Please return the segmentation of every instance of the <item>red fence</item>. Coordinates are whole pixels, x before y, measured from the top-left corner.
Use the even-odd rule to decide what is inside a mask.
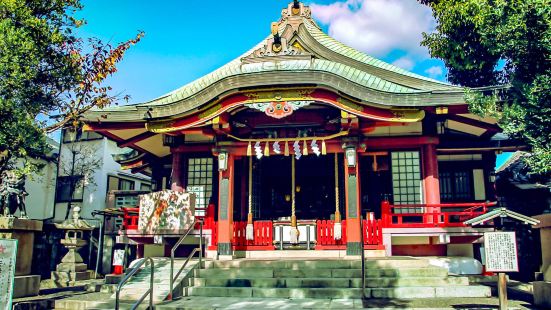
[[[317,239],[316,250],[346,249],[346,220],[341,221],[341,227],[342,235],[340,240],[335,240],[334,233],[334,221],[330,220],[319,220],[316,222],[317,234]],[[383,243],[382,226],[381,220],[367,219],[363,221],[363,231],[364,249],[384,249]]]
[[[463,222],[470,219],[486,213],[488,211],[488,207],[495,206],[497,202],[470,203],[425,204],[397,205],[392,205],[387,201],[383,201],[381,205],[382,217],[383,226],[389,228],[415,228],[438,227],[464,227]]]
[[[382,245],[383,243],[382,225],[382,221],[373,219],[367,219],[363,221],[363,233],[364,247],[367,245]]]
[[[233,222],[233,231],[234,235],[232,241],[232,245],[234,246],[234,250],[274,250],[273,241],[273,225],[272,221],[254,221],[253,228],[254,226],[254,240],[246,240],[246,230],[247,222]]]
[[[317,242],[315,249],[317,250],[320,249],[328,250],[337,249],[346,249],[346,220],[341,221],[341,227],[342,235],[340,240],[335,240],[334,235],[334,220],[319,220],[316,222],[317,236],[316,240]]]

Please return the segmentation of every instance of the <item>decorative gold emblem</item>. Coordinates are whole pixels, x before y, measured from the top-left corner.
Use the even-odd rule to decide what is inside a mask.
[[[270,102],[261,102],[246,104],[245,106],[264,112],[267,115],[274,118],[279,119],[283,118],[292,114],[294,111],[306,106],[314,102],[315,101],[285,101],[281,102],[274,101]]]

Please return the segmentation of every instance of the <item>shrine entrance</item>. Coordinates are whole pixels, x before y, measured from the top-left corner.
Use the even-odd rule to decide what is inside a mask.
[[[305,220],[330,219],[335,210],[335,191],[334,154],[320,156],[305,156],[295,161],[296,166],[295,177],[295,187],[296,215],[298,219]],[[253,204],[255,219],[264,220],[280,220],[291,217],[292,184],[291,156],[270,156],[254,161],[253,170]]]

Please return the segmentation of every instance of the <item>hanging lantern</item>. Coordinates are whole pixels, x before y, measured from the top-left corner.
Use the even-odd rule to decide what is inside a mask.
[[[223,151],[218,154],[218,167],[219,171],[223,171],[227,170],[228,166],[228,153],[224,151]]]
[[[347,166],[352,168],[356,166],[356,148],[353,146],[347,146],[345,150],[345,154],[347,165]]]

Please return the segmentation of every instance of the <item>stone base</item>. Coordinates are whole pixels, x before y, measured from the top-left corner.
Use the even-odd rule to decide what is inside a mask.
[[[11,231],[13,230],[34,231],[42,231],[43,225],[43,221],[16,218],[0,217],[0,230],[7,230]]]
[[[105,276],[105,284],[117,284],[121,281],[124,276],[124,274],[117,275],[115,274],[108,274],[106,275]]]
[[[51,274],[51,279],[53,280],[57,287],[63,287],[74,286],[76,281],[89,280],[91,276],[92,271],[67,272],[63,271],[52,271]]]
[[[225,261],[229,260],[233,260],[234,259],[233,255],[219,255],[218,258],[218,260]]]
[[[34,235],[36,231],[41,231],[43,225],[42,221],[14,218],[0,217],[0,238],[9,239],[14,239],[18,240],[16,261],[15,274],[17,276],[22,276],[29,275],[31,272],[34,242]]]
[[[551,282],[541,281],[537,281],[533,282],[533,287],[534,305],[539,306],[547,308],[547,307],[551,308]]]
[[[56,266],[56,271],[59,272],[71,272],[73,273],[78,272],[82,272],[87,270],[87,265],[83,263],[62,263],[64,262],[60,263]]]
[[[24,297],[35,296],[39,295],[40,283],[41,278],[40,275],[28,275],[26,276],[15,276],[14,285],[13,298],[19,298]]]

